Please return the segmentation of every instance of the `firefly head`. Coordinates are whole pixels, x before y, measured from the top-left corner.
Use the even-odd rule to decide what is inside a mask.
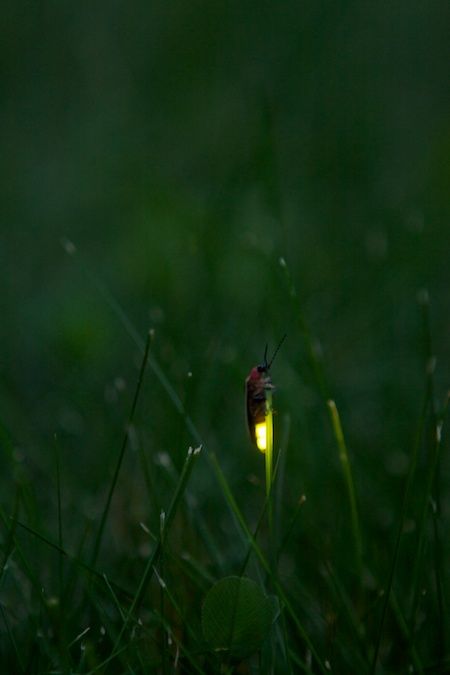
[[[285,334],[280,341],[273,354],[272,358],[268,362],[267,355],[268,346],[266,343],[264,354],[264,359],[263,364],[258,365],[256,368],[259,374],[268,373],[275,358],[277,354],[287,335]]]
[[[264,360],[263,364],[258,365],[257,364],[256,369],[259,374],[267,373],[269,369],[269,368],[266,357],[266,353],[265,352]],[[267,346],[266,349],[267,351]]]
[[[266,345],[264,353],[264,358],[263,363],[253,367],[247,379],[249,381],[255,381],[259,380],[264,377],[264,375],[268,373],[276,355],[278,351],[287,336],[285,335],[280,342],[277,347],[270,361],[268,361],[267,354],[268,346]]]

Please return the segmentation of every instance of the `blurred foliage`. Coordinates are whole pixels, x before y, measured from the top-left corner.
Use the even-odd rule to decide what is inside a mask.
[[[1,134],[0,264],[2,269],[0,352],[1,489],[3,505],[12,510],[16,484],[26,485],[29,512],[48,531],[56,532],[54,434],[60,447],[65,529],[74,546],[85,524],[98,518],[112,474],[137,377],[140,353],[109,305],[114,297],[140,335],[155,328],[152,350],[209,446],[216,453],[248,517],[253,518],[261,505],[263,466],[246,439],[242,385],[249,370],[286,331],[289,336],[273,367],[280,435],[291,417],[283,506],[288,509],[304,491],[308,498],[302,527],[293,539],[285,570],[295,591],[294,567],[301,564],[304,578],[315,577],[320,558],[329,554],[345,560],[349,510],[339,508],[345,493],[333,439],[278,264],[282,255],[288,262],[340,410],[354,468],[368,555],[386,578],[403,485],[423,399],[426,350],[416,293],[426,287],[431,300],[433,351],[437,358],[435,395],[441,404],[449,384],[450,117],[448,3],[398,0],[387,2],[198,2],[73,3],[6,1],[0,29]],[[144,546],[139,520],[155,524],[172,488],[158,468],[168,455],[179,469],[192,437],[154,376],[149,372],[139,406],[135,441],[127,454],[115,496],[103,560],[122,570],[130,546]],[[206,463],[196,474],[193,493],[222,547],[222,572],[232,573],[242,551],[226,544],[234,535]],[[137,447],[152,458],[154,495],[148,496]],[[209,562],[201,541],[180,528],[179,535],[192,554]],[[450,478],[450,462],[445,455],[441,467],[442,484]],[[449,519],[450,497],[442,493],[442,513]],[[66,255],[67,239],[78,249],[74,256]]]

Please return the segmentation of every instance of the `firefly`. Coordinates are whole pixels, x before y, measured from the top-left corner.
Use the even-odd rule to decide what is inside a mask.
[[[246,380],[246,402],[247,422],[251,440],[261,452],[265,453],[272,444],[273,433],[272,424],[272,408],[271,401],[274,388],[269,372],[276,355],[285,339],[287,335],[284,335],[277,347],[270,361],[267,360],[267,344],[265,350],[263,363],[252,368]]]

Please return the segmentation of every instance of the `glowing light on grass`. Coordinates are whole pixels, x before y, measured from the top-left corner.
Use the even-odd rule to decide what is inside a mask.
[[[268,390],[266,393],[266,405],[265,428],[265,447],[264,451],[265,455],[266,475],[266,492],[268,496],[271,490],[272,480],[273,450],[273,424],[272,401],[272,391]]]
[[[272,401],[272,393],[269,389],[266,393],[265,410],[265,416],[264,421],[256,423],[254,427],[254,437],[257,448],[265,455],[266,473],[266,491],[269,495],[272,480],[273,446],[273,424]]]
[[[267,446],[267,425],[265,420],[264,422],[256,424],[255,429],[255,433],[256,443],[258,448],[261,452],[265,453]]]

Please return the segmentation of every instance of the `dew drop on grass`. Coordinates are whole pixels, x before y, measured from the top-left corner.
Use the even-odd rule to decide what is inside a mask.
[[[168,469],[172,467],[172,462],[170,457],[168,453],[164,452],[160,452],[156,454],[155,462],[164,468]]]
[[[62,246],[64,250],[67,254],[72,256],[73,255],[77,252],[77,249],[74,243],[69,239],[65,237],[64,237],[60,240]]]

